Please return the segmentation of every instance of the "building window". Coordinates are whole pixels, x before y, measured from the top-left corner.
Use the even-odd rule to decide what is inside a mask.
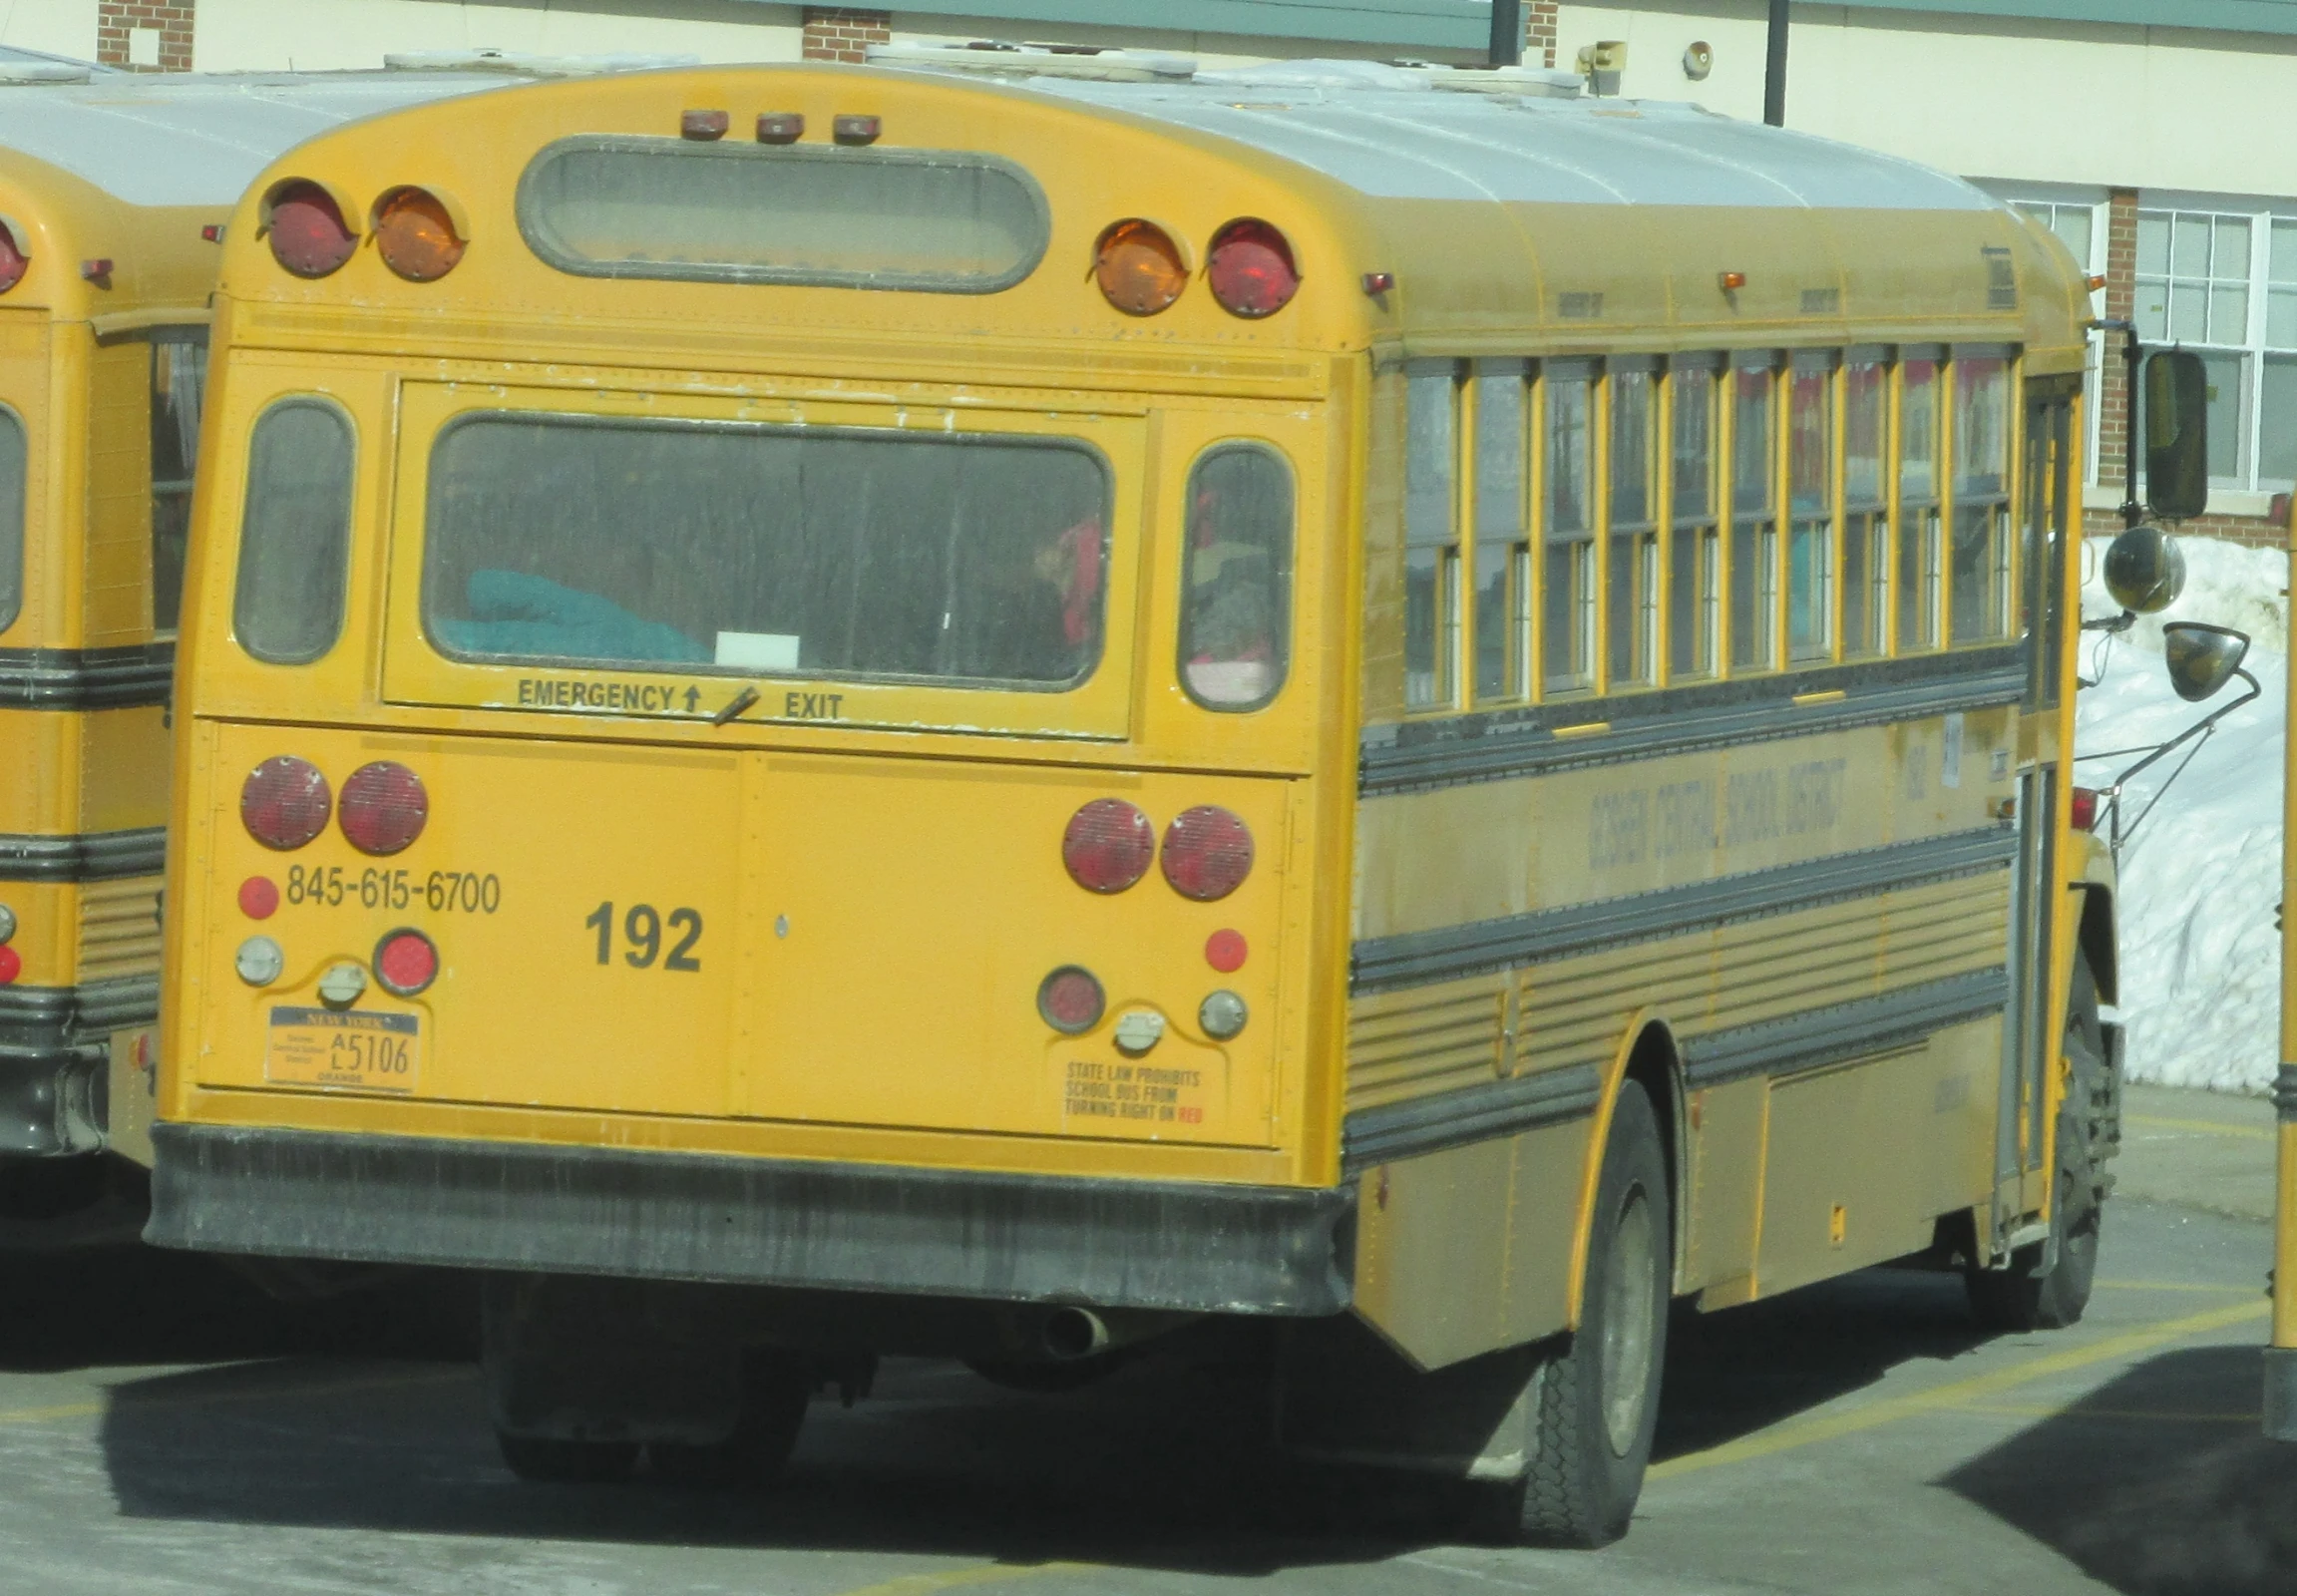
[[[2103,194],[2093,191],[2087,199],[2007,197],[2017,209],[2035,219],[2065,244],[2084,273],[2100,273],[2108,269],[2106,260],[2106,204]],[[2106,333],[2094,330],[2088,335],[2084,377],[2086,481],[2098,481],[2101,375],[2106,354]],[[2106,313],[2104,289],[2092,292],[2091,314],[2102,319]]]
[[[2254,475],[2247,423],[2251,412],[2248,389],[2255,360],[2251,286],[2255,278],[2257,246],[2265,229],[2260,216],[2216,211],[2139,210],[2135,318],[2140,338],[2149,343],[2175,343],[2195,350],[2208,370],[2209,473],[2213,484],[2236,489],[2252,487]]]

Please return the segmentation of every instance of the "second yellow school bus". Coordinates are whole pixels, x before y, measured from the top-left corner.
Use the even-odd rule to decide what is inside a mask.
[[[1287,1436],[1323,1454],[1446,1469],[1484,1483],[1526,1534],[1589,1544],[1623,1531],[1649,1457],[1670,1299],[1727,1308],[1888,1258],[1965,1269],[1990,1321],[2063,1324],[2087,1298],[2112,1092],[2096,1006],[2114,984],[2110,891],[2068,826],[2073,508],[2087,284],[2049,237],[1960,182],[1898,162],[1666,104],[1575,103],[1543,75],[1324,66],[1186,78],[1156,82],[809,68],[710,70],[509,91],[315,140],[261,178],[232,220],[189,596],[153,1239],[178,1247],[486,1270],[489,1385],[507,1458],[535,1476],[763,1471],[787,1452],[811,1385],[894,1350],[1086,1369],[1207,1315],[1271,1323]]]

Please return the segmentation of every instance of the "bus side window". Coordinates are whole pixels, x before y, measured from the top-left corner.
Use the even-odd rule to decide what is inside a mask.
[[[1405,517],[1405,707],[1412,710],[1450,707],[1456,702],[1459,623],[1459,545],[1454,492],[1458,450],[1458,384],[1448,361],[1439,370],[1412,370],[1406,381]]]
[[[1689,679],[1713,675],[1717,669],[1720,628],[1721,540],[1718,516],[1720,426],[1718,412],[1720,389],[1716,367],[1679,358],[1669,372],[1673,463],[1668,635],[1671,679]]]
[[[1903,654],[1930,651],[1939,645],[1941,552],[1938,466],[1941,440],[1939,408],[1939,364],[1934,358],[1902,358],[1900,365],[1899,438],[1898,586],[1897,652]]]
[[[22,420],[13,412],[0,407],[0,632],[13,625],[20,613],[23,592],[24,537],[28,468],[28,444]]]
[[[1526,426],[1528,413],[1524,363],[1520,361],[1479,361],[1474,389],[1474,696],[1478,703],[1526,700],[1530,695],[1530,645],[1531,546],[1527,524]]]
[[[340,634],[345,609],[354,458],[350,421],[331,404],[313,398],[289,398],[273,403],[258,419],[252,432],[233,609],[234,632],[241,646],[255,658],[278,664],[305,664],[324,655]]]
[[[1609,450],[1608,577],[1607,600],[1608,684],[1614,688],[1652,684],[1658,677],[1658,480],[1657,379],[1655,371],[1612,361],[1608,385]]]
[[[1594,493],[1594,385],[1592,372],[1582,363],[1549,362],[1543,371],[1545,510],[1543,570],[1544,685],[1550,693],[1593,686],[1595,663],[1596,591]]]
[[[1281,457],[1264,445],[1232,443],[1215,446],[1200,457],[1191,472],[1179,646],[1180,677],[1191,698],[1206,708],[1224,711],[1256,710],[1273,700],[1287,678],[1295,514],[1292,475]]]
[[[1954,643],[2002,638],[2009,634],[2013,541],[2009,529],[2010,382],[2008,361],[1995,356],[1957,356],[1954,361],[1954,419],[1952,543],[1952,583],[1948,609]]]
[[[1729,555],[1729,602],[1730,662],[1736,670],[1771,670],[1777,666],[1778,551],[1774,373],[1766,354],[1761,365],[1744,365],[1732,372],[1731,523]]]
[[[1888,594],[1889,523],[1884,467],[1887,426],[1887,367],[1879,360],[1854,354],[1844,368],[1844,525],[1842,562],[1843,651],[1847,658],[1869,657],[1881,652]]]
[[[178,627],[207,357],[204,329],[168,328],[155,332],[151,348],[150,405],[151,520],[154,628],[165,633]]]
[[[1793,662],[1823,661],[1832,658],[1834,598],[1833,395],[1831,378],[1836,356],[1830,351],[1796,351],[1788,383],[1788,449],[1790,528],[1787,552],[1788,654]]]

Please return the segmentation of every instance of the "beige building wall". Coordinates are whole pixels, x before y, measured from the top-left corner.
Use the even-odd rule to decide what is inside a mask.
[[[693,55],[707,62],[787,61],[800,57],[801,8],[739,0],[584,0],[573,5],[450,0],[197,0],[194,66],[199,71],[324,70],[380,67],[385,53],[487,49],[561,55],[633,53]]]
[[[98,0],[0,0],[0,45],[90,60],[97,56]]]

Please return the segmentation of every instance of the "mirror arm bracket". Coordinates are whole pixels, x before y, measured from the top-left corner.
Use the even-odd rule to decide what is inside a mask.
[[[2144,511],[2137,494],[2139,446],[2139,430],[2136,421],[2142,351],[2134,321],[2122,319],[2097,319],[2088,324],[2092,330],[2122,332],[2123,336],[2125,439],[2124,498],[2119,510],[2125,529],[2136,527],[2143,518]]]

